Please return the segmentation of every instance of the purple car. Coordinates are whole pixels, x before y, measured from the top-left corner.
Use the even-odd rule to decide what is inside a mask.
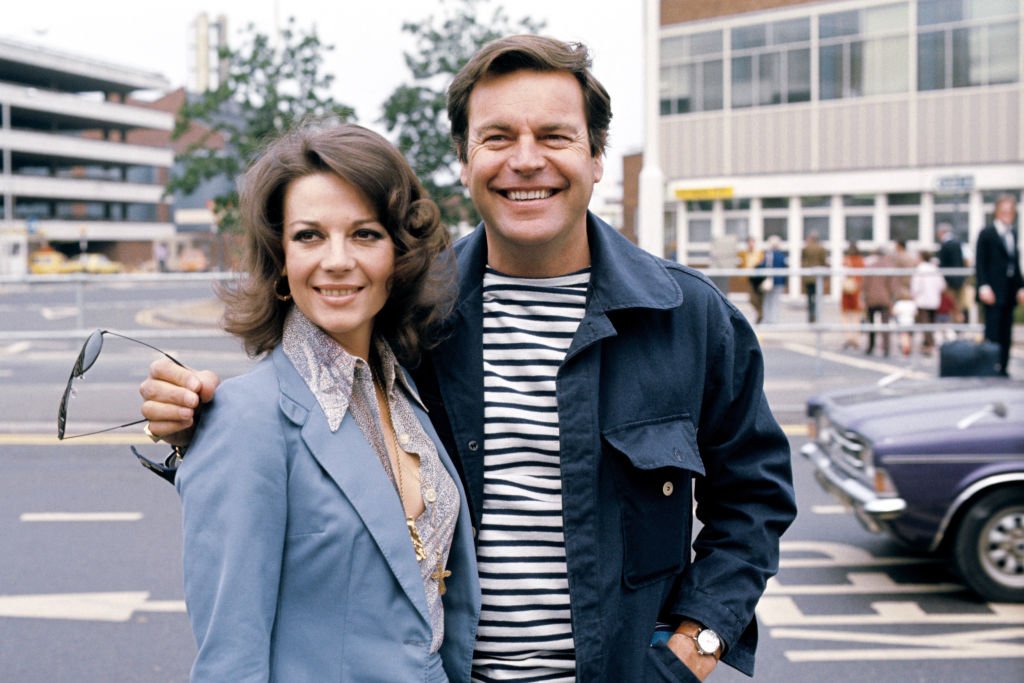
[[[915,548],[948,553],[966,584],[986,600],[998,602],[1024,602],[1024,382],[999,378],[944,378],[924,381],[897,381],[889,384],[828,392],[810,399],[807,404],[811,440],[800,451],[814,466],[816,479],[823,488],[854,510],[859,521],[870,531],[888,533]]]

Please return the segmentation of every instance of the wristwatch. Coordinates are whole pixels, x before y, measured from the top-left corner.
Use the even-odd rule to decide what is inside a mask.
[[[721,639],[715,631],[709,628],[700,627],[696,634],[681,632],[676,632],[691,639],[695,642],[698,654],[705,656],[713,656],[717,659],[720,655],[721,647]]]

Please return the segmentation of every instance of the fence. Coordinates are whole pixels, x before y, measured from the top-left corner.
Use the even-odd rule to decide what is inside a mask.
[[[825,335],[854,332],[924,332],[964,334],[979,334],[983,329],[981,325],[971,322],[916,323],[911,325],[900,325],[894,322],[884,324],[863,322],[854,324],[823,321],[820,308],[824,297],[826,279],[831,282],[833,292],[839,291],[838,284],[847,276],[913,276],[915,270],[910,268],[869,268],[822,267],[810,268],[791,267],[758,269],[728,268],[701,269],[703,273],[718,282],[723,278],[782,275],[790,280],[789,292],[802,292],[798,284],[803,276],[815,277],[817,291],[823,295],[816,297],[816,322],[790,322],[759,325],[759,332],[763,334],[814,334],[819,353],[823,346]],[[237,273],[175,273],[96,275],[84,274],[11,276],[0,276],[0,297],[8,287],[32,287],[44,285],[74,288],[73,299],[78,310],[74,328],[62,331],[0,331],[0,340],[26,340],[59,336],[80,337],[88,335],[84,313],[90,286],[98,284],[131,283],[212,282],[237,278]],[[180,327],[169,330],[148,329],[131,331],[139,336],[153,338],[170,337],[179,338],[218,336],[225,334],[217,328],[194,328]],[[973,276],[973,268],[947,268],[936,270],[941,275]]]

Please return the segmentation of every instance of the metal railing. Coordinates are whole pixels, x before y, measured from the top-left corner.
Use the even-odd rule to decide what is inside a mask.
[[[821,307],[825,297],[825,279],[831,279],[834,285],[846,277],[900,276],[911,277],[917,272],[912,268],[787,267],[783,268],[705,268],[700,271],[712,278],[785,276],[790,282],[789,291],[802,294],[801,277],[814,276],[816,284],[816,322],[789,322],[758,325],[758,332],[764,334],[814,334],[819,356],[824,347],[824,336],[830,334],[860,332],[896,333],[977,334],[984,329],[979,323],[955,322],[900,324],[894,320],[887,323],[847,323],[823,321]],[[72,287],[74,304],[77,308],[74,328],[60,331],[0,331],[0,340],[31,340],[60,336],[73,338],[86,336],[91,330],[86,327],[85,306],[90,286],[117,283],[214,282],[239,278],[236,272],[205,272],[201,273],[162,273],[97,275],[91,274],[0,276],[0,297],[6,287],[53,285]],[[152,338],[184,338],[221,336],[226,334],[217,327],[196,328],[179,327],[172,329],[149,328],[124,331],[136,336]],[[971,268],[939,268],[931,274],[971,277],[974,272]]]

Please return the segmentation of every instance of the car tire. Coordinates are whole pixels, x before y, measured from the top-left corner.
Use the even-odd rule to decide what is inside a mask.
[[[974,502],[965,513],[958,527],[953,547],[954,559],[957,569],[967,585],[986,600],[994,602],[1024,602],[1024,487],[1000,489],[987,493]]]

